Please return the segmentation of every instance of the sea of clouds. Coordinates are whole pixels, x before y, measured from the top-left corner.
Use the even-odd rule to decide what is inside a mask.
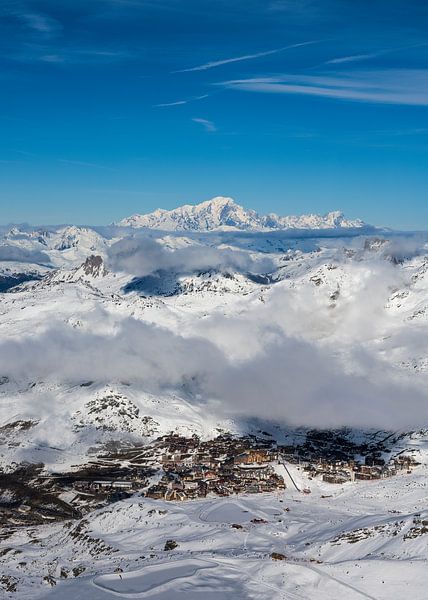
[[[313,284],[292,285],[278,282],[262,299],[242,302],[233,314],[216,310],[199,320],[188,314],[167,324],[139,320],[129,315],[113,313],[100,305],[80,316],[86,327],[72,327],[62,319],[51,316],[42,331],[34,334],[29,320],[26,335],[0,339],[0,373],[15,381],[54,381],[68,386],[87,380],[108,384],[125,381],[154,394],[173,390],[187,401],[206,404],[208,410],[216,410],[220,416],[238,419],[261,418],[295,426],[326,427],[351,426],[390,429],[416,428],[428,424],[428,375],[409,372],[397,367],[395,356],[428,355],[427,330],[424,322],[415,327],[384,309],[393,290],[409,288],[412,282],[406,270],[406,261],[424,255],[426,239],[418,235],[394,239],[375,253],[366,250],[362,239],[345,243],[355,251],[353,260],[344,259],[343,241],[329,240],[323,243],[336,250],[333,259],[334,267],[343,273],[343,292],[334,309]],[[208,270],[266,273],[276,269],[271,257],[256,256],[241,249],[231,250],[202,245],[171,249],[155,240],[139,236],[124,239],[111,247],[108,268],[137,277],[170,271],[187,274]],[[40,406],[26,407],[37,413]]]

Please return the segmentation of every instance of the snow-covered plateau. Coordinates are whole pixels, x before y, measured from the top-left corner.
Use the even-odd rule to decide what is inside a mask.
[[[428,235],[380,230],[331,212],[325,216],[285,217],[256,215],[223,197],[197,205],[131,217],[109,227],[9,227],[0,233],[0,598],[94,600],[114,598],[168,599],[172,598],[265,599],[425,599],[428,580]],[[286,486],[266,488],[252,483],[237,494],[214,484],[225,444],[259,453],[268,448],[271,465],[257,465]],[[180,487],[173,466],[179,461],[183,482],[198,450],[214,443],[209,461],[202,456],[204,496],[195,494],[193,482]],[[168,489],[182,493],[181,501],[152,497],[166,476]],[[106,472],[121,492],[100,494]],[[194,449],[188,452],[166,449],[165,438]],[[232,451],[231,468],[245,470]],[[142,472],[140,489],[135,482],[135,468]]]

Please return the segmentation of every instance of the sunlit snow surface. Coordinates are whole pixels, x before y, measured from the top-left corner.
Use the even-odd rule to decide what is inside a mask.
[[[400,600],[409,595],[416,600],[426,599],[427,569],[427,535],[415,535],[422,521],[427,521],[427,471],[424,465],[413,472],[382,481],[335,486],[309,481],[313,494],[306,496],[288,489],[275,495],[256,495],[176,503],[148,500],[137,496],[96,512],[81,526],[77,523],[46,526],[26,532],[19,531],[1,545],[9,547],[9,559],[1,558],[6,573],[19,579],[19,599],[45,598],[49,600],[93,600],[115,598],[187,599],[204,597],[231,600],[236,598],[261,599],[279,598],[304,599],[370,598],[380,600]],[[165,541],[174,539],[179,546],[170,552],[164,551]],[[48,574],[56,578],[57,584],[53,589],[41,579]],[[71,574],[72,567],[85,567],[85,571],[74,579]],[[285,560],[273,561],[270,555],[274,551],[286,556]],[[59,579],[61,569],[67,571],[71,579]],[[120,575],[115,571],[119,567],[124,570]],[[231,524],[239,524],[243,528],[233,528]]]
[[[14,593],[0,587],[6,598],[32,599],[169,598],[270,599],[425,599],[428,586],[427,482],[428,362],[428,254],[426,237],[346,232],[251,234],[228,231],[210,233],[137,232],[133,244],[140,262],[127,253],[119,258],[110,248],[131,232],[119,227],[105,232],[73,227],[44,232],[10,231],[1,241],[3,261],[0,267],[5,279],[21,274],[41,278],[0,295],[0,429],[0,466],[9,471],[22,461],[43,462],[47,471],[65,471],[87,461],[89,454],[111,440],[145,443],[169,431],[210,438],[225,430],[238,434],[263,428],[282,442],[302,434],[296,427],[352,427],[346,434],[353,440],[377,430],[400,430],[395,451],[409,451],[421,464],[410,473],[380,481],[337,486],[306,480],[302,471],[292,473],[301,487],[311,487],[311,495],[298,494],[290,486],[278,495],[256,495],[173,503],[147,500],[138,495],[86,516],[83,520],[18,530],[10,537],[0,538],[0,576],[17,585]],[[165,542],[171,538],[179,544],[175,551],[164,551]],[[102,257],[102,263],[83,263],[90,254]],[[32,424],[26,428],[6,427],[21,420]],[[285,554],[286,560],[272,561],[271,552]]]

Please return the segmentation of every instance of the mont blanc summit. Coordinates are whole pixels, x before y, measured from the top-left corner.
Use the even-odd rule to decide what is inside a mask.
[[[337,229],[362,228],[365,224],[359,219],[348,221],[340,211],[330,212],[323,216],[313,214],[297,216],[279,216],[274,213],[260,215],[253,210],[246,209],[235,202],[232,198],[224,197],[216,197],[195,205],[187,204],[171,210],[159,209],[147,214],[138,214],[125,218],[118,222],[118,225],[136,228],[149,228],[168,231],[246,231],[250,232],[295,229]]]

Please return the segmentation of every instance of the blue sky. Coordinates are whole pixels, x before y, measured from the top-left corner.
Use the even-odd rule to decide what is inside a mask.
[[[0,7],[0,127],[0,174],[1,222],[105,224],[137,212],[201,201],[216,195],[233,196],[236,201],[261,212],[296,214],[341,209],[350,217],[360,217],[369,222],[406,229],[428,229],[428,4],[424,1],[404,0],[127,0],[2,0]]]

